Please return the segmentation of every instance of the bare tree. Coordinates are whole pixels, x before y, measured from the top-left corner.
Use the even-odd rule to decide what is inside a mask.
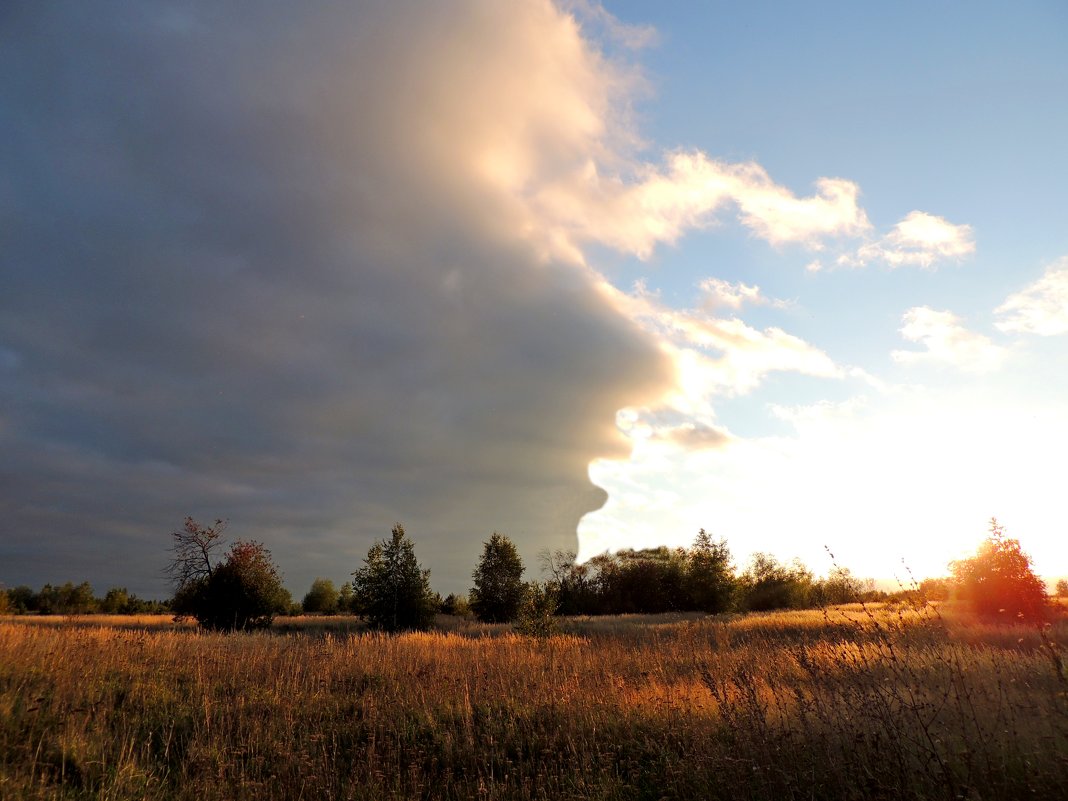
[[[186,516],[182,530],[172,532],[173,543],[171,548],[172,558],[165,571],[170,577],[177,593],[192,584],[211,577],[215,568],[213,561],[216,549],[223,545],[221,538],[228,522],[218,518],[211,527],[200,524],[190,516]]]

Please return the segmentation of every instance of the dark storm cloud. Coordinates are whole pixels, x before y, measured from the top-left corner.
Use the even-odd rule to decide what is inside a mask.
[[[508,233],[516,223],[508,204],[469,175],[469,144],[495,135],[465,96],[467,72],[450,73],[444,52],[474,48],[496,23],[491,3],[458,3],[447,15],[402,3],[367,11],[347,5],[27,2],[0,11],[0,581],[7,584],[92,579],[99,590],[120,582],[139,592],[161,596],[167,534],[187,515],[230,518],[232,535],[267,541],[298,594],[318,574],[343,579],[395,519],[404,522],[440,590],[464,589],[481,543],[494,529],[513,535],[529,560],[540,548],[572,545],[579,515],[600,505],[603,495],[586,478],[588,461],[618,449],[614,411],[655,394],[667,374],[663,359],[647,339],[609,307],[580,269],[538,259],[536,244]]]

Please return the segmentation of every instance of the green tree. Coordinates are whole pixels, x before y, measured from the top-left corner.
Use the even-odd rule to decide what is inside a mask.
[[[555,617],[558,607],[559,598],[557,584],[550,582],[532,582],[526,585],[523,600],[520,606],[514,627],[516,632],[529,637],[542,638],[549,637],[557,631],[557,622]]]
[[[449,593],[443,600],[439,609],[442,614],[452,615],[459,617],[470,617],[472,613],[468,599],[465,595],[457,595]]]
[[[727,611],[732,605],[736,582],[731,554],[725,541],[714,542],[708,533],[702,527],[696,537],[693,545],[689,551],[685,577],[685,585],[691,606],[699,610],[713,614]]]
[[[351,582],[344,582],[338,590],[337,601],[337,607],[340,614],[348,614],[356,611],[354,606],[355,602],[355,598]]]
[[[38,595],[33,591],[31,587],[24,585],[19,585],[7,590],[7,596],[11,607],[11,611],[16,614],[22,614],[38,610]]]
[[[339,593],[332,581],[324,578],[316,578],[313,582],[309,591],[302,600],[302,608],[305,613],[336,614],[338,610]]]
[[[801,562],[795,559],[791,566],[783,565],[770,554],[757,553],[752,556],[750,565],[740,579],[741,607],[748,611],[762,611],[789,608],[802,608],[808,605],[813,582],[812,575]]]
[[[1048,611],[1048,599],[1043,581],[1034,573],[1029,556],[1023,552],[1018,540],[1005,537],[1003,527],[992,517],[990,524],[990,534],[981,544],[975,556],[953,562],[950,566],[959,598],[970,603],[974,610],[982,616],[1008,621],[1034,621],[1043,619]]]
[[[114,615],[124,614],[128,613],[130,604],[130,597],[126,588],[116,587],[109,589],[104,598],[100,604],[100,611],[105,614]]]
[[[377,542],[369,549],[364,566],[353,573],[353,589],[356,606],[372,628],[390,632],[425,629],[432,623],[437,606],[436,597],[429,585],[430,570],[423,570],[417,561],[412,541],[408,538],[401,524],[397,523],[392,530],[391,538]]]
[[[523,601],[525,589],[522,579],[524,566],[516,547],[509,538],[495,532],[484,546],[483,553],[473,574],[474,585],[469,594],[470,608],[479,620],[485,622],[509,622],[515,619]]]

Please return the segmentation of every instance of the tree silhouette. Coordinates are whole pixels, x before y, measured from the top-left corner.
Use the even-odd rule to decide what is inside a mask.
[[[689,596],[690,605],[702,611],[714,614],[727,611],[731,606],[735,589],[735,580],[731,554],[725,541],[714,542],[709,534],[702,528],[696,537],[693,546],[689,551],[685,579],[685,586]]]
[[[227,524],[218,519],[212,527],[201,526],[191,517],[187,517],[183,529],[173,533],[172,561],[167,570],[176,586],[171,606],[176,618],[191,616],[206,628],[230,631],[269,627],[275,615],[287,610],[290,598],[269,550],[261,543],[254,541],[236,541],[222,561],[216,560],[215,553],[222,544],[221,535]]]
[[[752,556],[750,565],[740,579],[741,607],[748,611],[763,611],[787,608],[801,608],[809,604],[809,595],[813,585],[812,575],[801,562],[795,559],[790,566],[781,564],[774,556],[764,553],[756,553]]]
[[[473,574],[474,585],[469,594],[470,607],[481,622],[509,622],[515,619],[523,602],[525,589],[522,579],[524,567],[516,547],[509,538],[495,532],[484,546],[484,551]]]
[[[204,526],[190,516],[186,516],[182,529],[172,532],[171,562],[164,570],[170,576],[176,592],[180,592],[189,585],[210,577],[214,569],[214,563],[218,561],[217,552],[222,545],[222,535],[228,524],[224,519],[216,519],[212,526]]]
[[[980,546],[974,557],[953,562],[950,566],[959,598],[970,603],[975,611],[982,616],[1008,621],[1034,621],[1044,619],[1048,610],[1048,600],[1044,584],[1032,569],[1030,557],[1022,551],[1019,540],[1004,537],[1003,527],[992,517],[990,524],[990,533]]]
[[[437,606],[437,600],[429,585],[430,570],[423,570],[416,560],[413,543],[407,536],[400,523],[393,526],[391,538],[377,542],[369,549],[364,566],[354,573],[353,586],[356,606],[372,628],[390,632],[428,628],[433,619]]]

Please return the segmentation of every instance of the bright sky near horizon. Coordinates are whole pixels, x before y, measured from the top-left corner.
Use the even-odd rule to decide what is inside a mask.
[[[827,547],[857,574],[882,578],[933,575],[975,548],[995,515],[1047,576],[1068,573],[1063,457],[1068,448],[1068,169],[1068,8],[1061,3],[665,3],[462,0],[455,3],[313,3],[250,7],[186,0],[143,3],[13,2],[0,15],[0,583],[82,580],[162,597],[166,536],[187,515],[230,518],[233,535],[266,541],[298,595],[319,575],[343,580],[396,519],[404,523],[439,592],[464,591],[482,542],[495,530],[515,538],[532,569],[541,548],[576,547],[586,557],[610,548],[689,544],[700,527],[726,539],[741,566],[754,550],[828,569]]]

